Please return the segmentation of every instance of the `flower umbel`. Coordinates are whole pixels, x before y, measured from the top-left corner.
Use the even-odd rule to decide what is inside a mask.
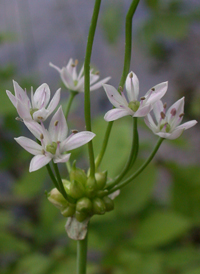
[[[78,60],[73,61],[73,59],[71,58],[68,63],[66,67],[62,67],[61,69],[51,63],[49,65],[57,70],[60,74],[60,76],[65,86],[71,91],[80,92],[84,92],[84,69],[83,65],[78,75],[77,72],[77,70]],[[99,77],[98,73],[93,73],[93,69],[91,69],[90,72],[90,85],[91,85],[90,89],[91,91],[95,90],[99,88],[104,84],[108,82],[111,77],[104,78],[104,79],[98,82],[97,81],[99,78]],[[97,82],[96,84],[93,83]]]
[[[148,127],[153,131],[153,133],[163,138],[170,139],[175,139],[179,137],[183,132],[184,130],[188,129],[196,124],[197,122],[198,121],[194,120],[184,123],[181,126],[180,124],[183,118],[184,114],[184,97],[182,97],[169,108],[167,112],[166,111],[166,104],[163,104],[161,100],[158,100],[154,105],[153,110],[156,122],[156,124],[150,114],[148,114],[145,118],[145,122]]]
[[[116,108],[107,112],[103,118],[107,121],[112,121],[125,116],[130,115],[134,117],[143,117],[147,115],[151,111],[152,107],[155,102],[163,97],[167,91],[168,83],[166,82],[161,83],[150,89],[146,94],[146,95],[140,98],[140,101],[138,101],[139,91],[139,81],[136,75],[132,72],[130,72],[127,77],[125,85],[127,93],[128,102],[123,92],[119,93],[113,86],[105,84],[103,86],[110,102]]]
[[[43,121],[45,121],[50,114],[54,111],[58,104],[60,99],[60,89],[57,90],[54,96],[50,102],[49,104],[50,96],[50,90],[48,85],[44,83],[36,89],[35,93],[33,93],[33,89],[31,89],[31,101],[27,95],[26,91],[25,91],[21,88],[17,82],[13,81],[15,96],[9,91],[7,90],[6,92],[10,100],[17,110],[18,113],[20,117],[24,120],[34,120],[38,122]]]
[[[41,125],[34,121],[24,121],[25,124],[35,137],[40,141],[41,145],[30,139],[25,137],[14,138],[21,146],[31,154],[35,155],[30,162],[30,166],[29,171],[31,172],[37,170],[41,168],[47,164],[52,160],[56,163],[63,163],[68,161],[71,154],[65,152],[70,151],[83,145],[87,143],[94,138],[95,134],[89,131],[85,131],[77,133],[73,133],[67,137],[68,129],[66,121],[61,106],[51,119],[48,130],[45,129],[43,124],[41,122]]]

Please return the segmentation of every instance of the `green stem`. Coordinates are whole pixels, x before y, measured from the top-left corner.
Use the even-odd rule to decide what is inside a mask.
[[[155,155],[164,139],[165,138],[159,138],[159,139],[150,156],[149,157],[139,169],[131,176],[125,180],[121,183],[116,186],[107,193],[106,195],[110,194],[114,192],[119,189],[120,189],[129,183],[139,175],[146,167],[151,161]]]
[[[56,179],[50,166],[50,164],[47,164],[46,167],[50,177],[56,188],[60,191],[58,183]]]
[[[106,150],[107,146],[110,133],[111,129],[112,129],[113,121],[111,122],[109,122],[107,127],[106,131],[102,145],[102,147],[100,152],[95,161],[95,167],[97,170],[102,160]]]
[[[85,100],[84,104],[85,114],[86,131],[91,131],[91,123],[90,102],[90,63],[94,38],[97,23],[101,2],[101,0],[96,0],[95,2],[93,14],[91,21],[88,37],[84,66],[84,74],[85,82],[84,80]],[[90,176],[93,177],[95,172],[94,154],[92,141],[91,140],[88,144],[88,149],[90,164]]]
[[[71,106],[72,102],[74,98],[78,93],[79,92],[70,91],[70,95],[68,99],[66,111],[65,115],[66,121],[68,117],[68,116]]]
[[[120,81],[119,86],[123,88],[124,85],[130,68],[131,57],[132,41],[132,20],[140,0],[133,0],[131,5],[126,16],[125,31],[125,44],[124,63],[123,70]],[[99,161],[99,164],[97,165],[96,163],[96,167],[98,167],[103,158],[105,151],[103,147],[105,142],[107,144],[109,139],[113,123],[114,122],[109,122],[107,126],[107,127],[103,143],[101,151],[102,151],[101,155],[100,162],[97,157],[97,160],[95,161]]]
[[[77,243],[77,274],[86,274],[87,262],[87,249],[88,235],[88,231],[87,234],[85,238],[86,239],[80,240],[78,240]]]
[[[54,170],[56,174],[57,180],[59,186],[59,190],[63,196],[69,203],[73,203],[74,205],[75,201],[75,200],[68,195],[67,194],[64,188],[60,174],[57,164],[56,165],[53,161],[53,164]]]
[[[138,151],[138,138],[137,123],[137,119],[135,116],[133,119],[133,131],[132,146],[128,161],[127,162],[124,168],[120,174],[118,175],[116,179],[108,184],[107,183],[106,189],[110,190],[112,188],[120,182],[121,180],[126,174],[133,165],[137,157]]]

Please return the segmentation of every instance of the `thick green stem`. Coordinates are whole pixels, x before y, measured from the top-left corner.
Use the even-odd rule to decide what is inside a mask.
[[[86,274],[87,262],[87,249],[88,235],[88,231],[87,234],[84,240],[81,240],[77,241],[77,274]]]
[[[106,189],[110,190],[112,188],[119,183],[129,170],[133,165],[137,157],[138,151],[138,138],[137,123],[137,119],[135,116],[133,119],[133,133],[132,142],[132,146],[128,161],[127,162],[124,168],[120,174],[119,174],[115,180],[108,184],[107,183]]]
[[[59,188],[59,190],[65,199],[70,203],[75,203],[75,200],[68,195],[67,194],[64,188],[60,174],[57,164],[56,165],[53,161],[54,172],[55,170],[56,175]]]
[[[163,138],[159,138],[158,142],[157,143],[150,156],[149,157],[139,169],[131,176],[119,184],[117,185],[106,194],[110,194],[114,192],[119,189],[120,189],[129,183],[137,177],[147,166],[151,161],[155,155],[164,139]]]
[[[93,14],[89,31],[88,39],[87,43],[85,59],[84,68],[84,74],[85,80],[84,84],[85,98],[84,106],[85,112],[85,117],[86,129],[87,131],[91,131],[91,123],[90,102],[90,63],[94,38],[97,22],[100,8],[101,0],[96,0],[95,2]],[[88,149],[90,164],[90,176],[94,178],[95,169],[94,154],[92,141],[91,140],[88,144]]]
[[[130,67],[131,58],[132,40],[132,20],[140,0],[133,0],[131,5],[126,16],[125,31],[125,44],[124,63],[123,70],[120,81],[119,86],[123,88],[125,83],[126,78],[128,74]],[[97,157],[97,159],[96,162],[98,161],[98,165],[96,164],[96,167],[98,167],[100,163],[103,158],[105,151],[105,150],[103,147],[105,142],[107,146],[110,135],[113,123],[114,122],[109,122],[107,126],[107,127],[103,143],[102,147],[101,152],[100,151],[101,156],[97,156],[100,157],[100,162]]]
[[[113,122],[109,122],[107,127],[106,131],[102,145],[101,151],[100,152],[95,161],[95,167],[97,170],[102,160],[106,150],[107,146],[110,133],[110,132],[112,128]]]
[[[65,114],[66,121],[68,117],[68,116],[71,106],[72,102],[74,98],[78,93],[79,92],[70,91],[70,95],[68,99],[67,106]]]

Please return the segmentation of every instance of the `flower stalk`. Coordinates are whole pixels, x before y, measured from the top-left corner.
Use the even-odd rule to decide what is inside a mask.
[[[78,240],[77,243],[77,274],[86,274],[87,262],[87,252],[88,236],[88,231],[86,237],[82,240]],[[89,227],[89,224],[88,225]]]

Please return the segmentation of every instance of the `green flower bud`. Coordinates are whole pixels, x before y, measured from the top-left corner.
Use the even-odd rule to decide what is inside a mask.
[[[97,191],[96,196],[100,197],[100,198],[105,196],[106,193],[107,195],[108,190],[104,189],[106,190],[101,190]]]
[[[95,177],[97,185],[98,190],[99,190],[103,189],[106,183],[107,179],[107,171],[102,172],[96,173],[95,172]]]
[[[69,206],[62,210],[61,213],[64,217],[70,217],[74,215],[75,211],[75,206],[73,206],[69,205]]]
[[[90,199],[86,197],[82,197],[84,198],[79,199],[76,204],[76,211],[84,213],[91,213],[92,211],[92,207],[93,207],[92,203]]]
[[[105,204],[103,200],[97,197],[95,198],[94,198],[92,202],[93,202],[93,213],[96,214],[101,215],[105,213],[106,212],[106,208]]]
[[[89,216],[85,213],[84,213],[76,211],[75,214],[76,219],[80,222],[82,222]]]
[[[61,210],[62,209],[68,206],[69,204],[63,196],[57,189],[58,188],[55,188],[51,190],[47,195],[48,200],[55,206]]]
[[[62,179],[63,185],[67,194],[73,198],[76,199],[78,199],[84,196],[84,192],[85,192],[84,186],[80,183],[76,181],[73,181],[71,182],[67,180],[63,179],[63,181]]]
[[[77,168],[74,166],[73,166],[71,171],[70,172],[70,181],[76,181],[80,183],[84,186],[85,186],[87,179],[87,175],[86,175],[84,170]]]
[[[95,197],[96,192],[97,188],[97,184],[95,178],[91,177],[90,176],[87,180],[85,187],[85,192],[87,197],[88,196],[90,198]]]
[[[102,199],[104,202],[106,207],[106,211],[110,211],[114,209],[114,203],[112,199],[107,196],[103,197]]]

